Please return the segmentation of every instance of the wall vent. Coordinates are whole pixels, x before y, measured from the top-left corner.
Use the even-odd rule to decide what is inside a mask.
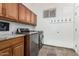
[[[56,17],[56,9],[55,8],[53,9],[44,10],[43,15],[44,18]]]

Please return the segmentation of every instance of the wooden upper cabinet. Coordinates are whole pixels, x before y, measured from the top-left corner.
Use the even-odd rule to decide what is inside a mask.
[[[32,25],[36,25],[37,21],[37,17],[32,11],[31,16],[31,23]]]
[[[34,21],[35,19],[34,24],[35,25],[37,25],[37,15],[34,15]]]
[[[10,21],[18,22],[31,25],[36,25],[37,21],[37,17],[32,11],[22,4],[14,3],[0,3],[0,19],[2,19]]]
[[[21,4],[19,4],[19,20],[20,22],[32,25],[36,25],[37,20],[37,16],[29,9],[23,5]]]
[[[35,13],[31,13],[31,23],[34,24],[35,23],[34,14]]]
[[[0,16],[2,16],[2,11],[3,7],[2,9],[2,3],[0,3]]]
[[[25,10],[26,10],[24,6],[25,5],[19,4],[19,21],[25,23],[26,22],[25,15]]]
[[[27,7],[26,10],[26,15],[25,16],[27,21],[26,22],[30,24],[31,24],[31,12]]]
[[[5,12],[6,16],[4,16],[8,18],[12,21],[18,21],[18,4],[16,3],[5,3],[4,6],[5,4],[4,8],[5,6],[6,14]],[[14,20],[11,20],[12,19]]]

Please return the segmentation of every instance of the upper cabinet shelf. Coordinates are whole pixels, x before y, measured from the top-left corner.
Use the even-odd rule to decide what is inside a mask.
[[[11,21],[22,23],[36,26],[37,21],[37,17],[35,13],[32,12],[32,11],[22,4],[14,3],[0,3],[0,19]]]

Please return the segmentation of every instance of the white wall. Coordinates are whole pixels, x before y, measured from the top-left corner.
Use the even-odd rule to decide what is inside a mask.
[[[43,12],[44,9],[43,9],[41,14],[39,15],[42,17],[39,21],[38,19],[38,27],[37,25],[36,29],[43,30],[44,32],[44,44],[56,46],[66,47],[71,48],[73,48],[73,8],[73,4],[57,4],[55,5],[56,4],[52,5],[53,7],[51,8],[54,8],[55,6],[56,10],[56,17],[54,18],[43,18],[43,14],[42,16]],[[56,20],[60,19],[58,20],[62,20],[63,18],[63,20],[67,18],[67,19],[71,19],[72,21],[71,22],[57,23],[53,23],[50,21],[55,19]],[[59,33],[60,34],[57,33],[58,31]],[[48,7],[47,9],[49,9]]]

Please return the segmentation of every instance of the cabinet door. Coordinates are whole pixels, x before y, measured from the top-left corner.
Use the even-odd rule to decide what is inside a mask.
[[[0,3],[0,16],[2,16],[2,3]]]
[[[18,21],[18,4],[14,3],[5,3],[6,15],[5,17],[9,18],[11,21]],[[12,19],[14,20],[11,20]]]
[[[33,13],[31,13],[31,24],[36,25],[37,21],[37,16]]]
[[[17,45],[13,47],[13,55],[16,56],[24,56],[24,43],[19,43],[21,44],[17,44]]]
[[[10,48],[7,48],[0,51],[0,56],[11,56],[12,54],[12,52]]]
[[[35,21],[34,16],[34,15],[31,11],[31,24],[35,25],[34,24],[34,19]]]
[[[37,15],[34,14],[34,25],[37,25]]]
[[[26,22],[25,17],[25,9],[24,5],[20,4],[19,5],[19,21],[25,23]]]
[[[25,16],[27,21],[26,22],[30,24],[31,24],[31,12],[27,7],[26,10],[26,15]]]

